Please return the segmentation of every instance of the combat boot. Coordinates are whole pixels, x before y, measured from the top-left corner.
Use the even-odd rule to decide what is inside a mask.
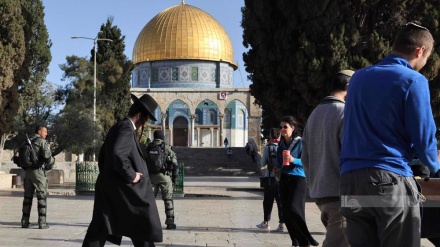
[[[46,202],[46,198],[44,194],[41,194],[37,193],[37,197],[38,201],[37,203],[38,209],[38,219],[39,229],[45,229],[49,228],[49,226],[46,222],[46,206],[47,208]]]
[[[27,198],[25,195],[23,202],[22,214],[21,225],[22,228],[29,228],[31,224],[30,223],[29,221],[32,204],[32,197],[28,196]]]
[[[174,222],[174,217],[167,217],[165,223],[167,225],[166,229],[171,230],[172,230],[176,229],[176,224]]]
[[[49,226],[46,221],[46,217],[42,217],[40,216],[38,220],[39,228],[40,229],[48,229],[49,227]]]
[[[21,222],[21,227],[24,228],[28,228],[32,225],[31,224],[29,221],[29,217],[22,217]]]

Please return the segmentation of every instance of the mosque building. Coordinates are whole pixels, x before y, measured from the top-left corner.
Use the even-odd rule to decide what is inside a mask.
[[[234,61],[234,51],[228,35],[220,23],[207,13],[196,7],[189,5],[182,1],[182,3],[164,10],[151,19],[144,27],[138,35],[133,51],[133,57],[134,69],[132,73],[132,85],[131,92],[139,97],[148,92],[159,104],[154,114],[159,121],[149,123],[150,128],[147,135],[151,138],[153,129],[165,129],[165,140],[172,146],[205,147],[222,147],[224,138],[228,138],[229,145],[233,147],[243,147],[248,142],[248,138],[253,138],[259,145],[260,135],[261,111],[260,107],[254,104],[255,99],[251,95],[248,88],[233,88],[233,72],[237,69],[237,65]]]

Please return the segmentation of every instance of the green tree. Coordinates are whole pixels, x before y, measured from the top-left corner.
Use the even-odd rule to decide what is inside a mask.
[[[19,91],[20,95],[19,99],[20,103],[20,115],[19,122],[24,122],[26,126],[32,126],[37,122],[46,122],[51,113],[51,106],[45,107],[46,111],[42,112],[40,106],[45,103],[48,95],[42,96],[42,94],[48,94],[47,90],[52,91],[48,87],[53,87],[52,83],[47,83],[45,88],[40,87],[46,82],[47,75],[49,72],[49,65],[52,59],[50,49],[52,45],[44,20],[44,8],[41,0],[22,0],[22,14],[25,20],[24,31],[26,43],[25,55],[25,59],[21,68],[21,76],[16,78],[20,83]],[[36,99],[43,99],[43,102],[36,102]]]
[[[3,150],[6,140],[10,138],[10,134],[13,124],[13,120],[18,110],[19,106],[17,99],[19,83],[14,79],[19,75],[20,69],[23,63],[25,55],[25,42],[23,26],[25,23],[22,15],[20,2],[15,0],[5,0],[0,2],[0,71],[0,135],[1,139],[0,146],[0,150]]]
[[[121,35],[121,31],[117,26],[113,26],[111,17],[102,25],[97,37],[97,58],[96,56],[97,70],[96,93],[97,93],[96,116],[96,125],[93,125],[93,103],[94,83],[93,79],[94,65],[94,55],[95,51],[91,49],[91,58],[89,60],[75,56],[69,56],[66,63],[60,66],[64,72],[63,80],[70,81],[69,85],[59,91],[59,95],[66,101],[66,106],[57,117],[55,122],[62,126],[55,131],[60,138],[58,149],[66,148],[66,150],[74,152],[83,151],[88,158],[94,153],[98,152],[106,134],[112,125],[126,116],[130,103],[130,81],[132,66],[132,62],[124,55],[125,47],[124,38],[126,37]],[[60,133],[64,131],[77,132],[67,127],[70,125],[81,128],[83,139],[80,139],[68,133]],[[95,128],[88,128],[91,126],[95,126]],[[103,40],[107,39],[112,41]]]
[[[18,15],[22,19],[20,27],[23,38],[23,48],[22,46],[23,58],[20,67],[15,70],[13,81],[14,83],[13,91],[17,92],[11,100],[19,107],[14,111],[14,115],[7,116],[8,121],[12,123],[9,127],[4,129],[6,138],[2,140],[11,139],[5,146],[15,148],[23,141],[25,132],[33,132],[34,123],[47,123],[51,114],[51,110],[56,106],[52,100],[53,98],[53,88],[51,83],[46,83],[46,77],[48,73],[48,67],[51,60],[51,55],[50,51],[51,43],[44,21],[44,9],[41,0],[22,0],[20,1],[15,1],[20,10]],[[2,11],[2,13],[9,13],[9,11]]]
[[[92,120],[92,115],[85,107],[72,109],[70,106],[64,108],[60,113],[55,116],[51,130],[53,134],[53,141],[52,145],[54,156],[62,151],[66,151],[77,154],[81,154],[94,147],[93,146],[94,136],[95,132],[93,130],[95,127]]]
[[[101,137],[102,142],[110,127],[116,122],[126,117],[130,103],[130,86],[131,72],[133,67],[132,63],[125,54],[125,38],[118,27],[113,25],[113,18],[109,17],[105,24],[101,25],[100,31],[98,37],[112,40],[111,42],[107,41],[98,41],[97,59],[98,69],[97,76],[98,80],[97,91],[98,103],[97,111],[100,127],[102,128]],[[92,53],[91,62],[94,58],[94,54],[92,49]]]
[[[329,93],[326,85],[332,78],[336,72],[342,69],[358,69],[376,63],[388,54],[396,31],[408,21],[416,21],[428,27],[435,37],[439,37],[439,0],[414,0],[406,1],[390,0],[364,1],[360,0],[354,1],[345,0],[327,1],[286,0],[260,1],[245,0],[245,6],[242,10],[243,16],[242,22],[244,45],[250,49],[243,56],[247,72],[252,83],[250,89],[257,102],[264,110],[263,127],[267,129],[278,124],[280,118],[284,115],[294,115],[303,126],[309,114],[322,98]],[[440,46],[436,45],[433,55],[422,72],[431,82],[431,90],[433,97],[433,107],[436,111],[436,117],[439,117],[437,112],[440,107],[438,93],[439,77],[437,73],[440,63],[438,54]]]
[[[73,55],[66,57],[66,63],[59,66],[64,72],[62,80],[70,82],[64,87],[58,89],[57,95],[58,99],[65,102],[65,106],[55,117],[53,122],[54,144],[54,152],[60,152],[64,150],[78,154],[85,153],[90,155],[93,150],[93,144],[98,132],[93,121],[93,64],[86,58]]]

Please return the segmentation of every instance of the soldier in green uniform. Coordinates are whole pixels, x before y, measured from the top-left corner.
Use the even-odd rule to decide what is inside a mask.
[[[173,191],[173,186],[176,180],[178,171],[177,159],[175,153],[170,145],[164,143],[164,132],[161,130],[156,130],[154,133],[154,139],[145,146],[144,147],[144,152],[148,165],[149,157],[149,153],[148,151],[151,147],[163,145],[165,152],[165,158],[164,162],[163,167],[160,171],[149,171],[150,178],[154,191],[155,197],[160,189],[164,203],[165,209],[166,219],[165,224],[167,225],[166,229],[176,229],[176,225],[174,222],[174,214]]]
[[[46,221],[46,214],[47,202],[46,204],[48,182],[47,181],[46,172],[51,169],[55,161],[52,155],[50,147],[45,140],[48,133],[46,125],[37,125],[35,131],[36,132],[30,139],[38,159],[37,164],[25,169],[24,188],[24,196],[21,222],[22,228],[29,228],[30,224],[29,220],[32,204],[33,196],[36,190],[38,213],[38,221],[39,229],[47,229],[49,226]]]

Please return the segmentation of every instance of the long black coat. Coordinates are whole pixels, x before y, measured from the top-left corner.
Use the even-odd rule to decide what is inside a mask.
[[[116,124],[109,130],[104,143],[101,148],[98,160],[100,172],[96,182],[95,193],[95,201],[92,221],[88,230],[103,232],[107,234],[107,240],[116,244],[120,244],[123,235],[134,239],[150,242],[163,242],[162,228],[157,207],[152,189],[146,164],[143,155],[136,137],[132,122],[128,119],[124,119]],[[139,172],[143,174],[138,183],[133,183],[135,176],[135,172]]]

